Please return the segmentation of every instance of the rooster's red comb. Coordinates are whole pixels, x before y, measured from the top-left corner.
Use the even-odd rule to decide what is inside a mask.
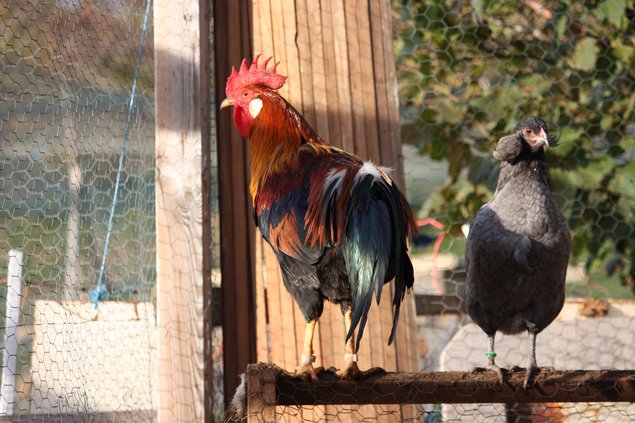
[[[250,85],[261,85],[271,89],[276,90],[282,87],[286,81],[286,77],[275,72],[279,62],[267,69],[267,65],[271,61],[272,56],[265,60],[262,64],[257,64],[261,55],[257,54],[248,69],[246,59],[243,59],[239,71],[232,67],[232,72],[227,81],[226,88],[226,95],[230,98],[240,94],[243,87]]]

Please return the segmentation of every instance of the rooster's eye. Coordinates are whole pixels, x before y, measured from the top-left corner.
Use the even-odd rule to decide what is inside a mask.
[[[248,92],[246,91],[245,90],[242,94],[244,98],[245,96],[245,99],[248,95]]]

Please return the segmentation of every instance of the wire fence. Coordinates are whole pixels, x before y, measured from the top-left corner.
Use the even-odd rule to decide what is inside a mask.
[[[128,416],[132,420],[146,421],[156,408],[155,375],[156,355],[154,185],[154,103],[151,14],[146,2],[89,2],[69,1],[38,2],[8,1],[0,6],[0,164],[2,171],[0,203],[0,267],[7,269],[10,249],[22,253],[21,284],[15,274],[3,273],[0,287],[2,324],[3,357],[2,415],[58,416],[80,414],[139,412]]]

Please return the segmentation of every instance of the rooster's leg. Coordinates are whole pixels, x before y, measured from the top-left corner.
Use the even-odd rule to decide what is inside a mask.
[[[372,368],[365,371],[360,370],[357,364],[357,358],[354,332],[352,332],[351,337],[347,340],[345,348],[345,356],[346,368],[342,371],[337,372],[338,376],[345,380],[359,380],[376,375],[385,373],[384,369],[377,367]],[[352,310],[349,306],[344,314],[346,332],[348,335],[352,322]]]
[[[313,367],[316,357],[314,356],[313,343],[313,339],[316,323],[317,325],[317,319],[309,321],[306,325],[303,352],[300,365],[296,370],[296,375],[300,376],[303,379],[308,380],[317,381],[317,376],[315,368]]]
[[[361,373],[357,365],[357,355],[355,352],[355,335],[354,332],[346,342],[345,349],[345,358],[346,366],[345,370],[338,373],[342,378],[348,380],[358,379]],[[345,327],[345,333],[348,334],[352,323],[352,310],[349,306],[344,313]]]

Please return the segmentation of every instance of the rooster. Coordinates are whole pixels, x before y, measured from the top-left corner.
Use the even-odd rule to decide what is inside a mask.
[[[284,285],[299,307],[307,322],[301,362],[296,371],[302,378],[315,380],[313,337],[316,324],[322,313],[324,300],[339,304],[344,317],[346,334],[345,349],[346,368],[339,375],[351,380],[362,376],[357,363],[357,353],[373,297],[379,302],[383,285],[394,278],[394,294],[392,302],[393,322],[388,344],[393,342],[398,321],[400,306],[407,290],[413,286],[413,269],[408,254],[409,239],[416,231],[412,211],[387,169],[361,159],[329,144],[316,133],[299,112],[276,91],[284,85],[286,77],[275,72],[278,64],[268,67],[271,57],[260,64],[258,54],[249,67],[244,59],[238,72],[234,68],[226,83],[226,98],[219,108],[233,106],[235,126],[242,136],[249,139],[251,150],[251,177],[250,188],[256,224],[264,238],[272,248],[280,265]]]
[[[493,156],[502,162],[494,198],[479,210],[475,217],[468,234],[465,259],[467,273],[466,302],[468,313],[474,321],[488,336],[490,349],[487,353],[489,367],[497,372],[502,384],[503,373],[495,364],[494,338],[497,330],[510,335],[528,331],[530,343],[527,372],[524,385],[528,387],[537,368],[535,350],[536,336],[556,318],[564,303],[566,271],[571,247],[571,239],[567,224],[552,195],[551,183],[545,162],[545,148],[556,144],[555,137],[549,136],[546,123],[541,118],[528,118],[517,125],[515,133],[500,139]]]

